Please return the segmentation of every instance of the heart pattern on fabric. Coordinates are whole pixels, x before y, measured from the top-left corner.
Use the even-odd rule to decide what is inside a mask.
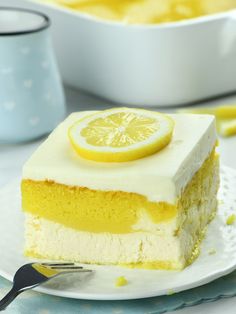
[[[42,68],[47,69],[49,66],[49,62],[47,60],[43,60],[41,63]]]
[[[45,95],[45,99],[48,101],[50,101],[52,98],[52,94],[49,92],[48,91]]]
[[[29,124],[32,126],[37,126],[39,124],[40,120],[40,118],[36,116],[35,117],[31,117],[29,120]]]
[[[0,70],[1,74],[9,74],[13,72],[13,69],[10,67],[7,67],[3,68]]]
[[[24,87],[29,89],[32,87],[33,81],[31,79],[27,79],[23,81]]]
[[[16,104],[14,101],[7,101],[3,103],[3,108],[7,111],[11,111],[15,108]]]
[[[21,47],[20,50],[21,53],[25,55],[28,55],[30,51],[30,48],[26,46],[25,47]]]

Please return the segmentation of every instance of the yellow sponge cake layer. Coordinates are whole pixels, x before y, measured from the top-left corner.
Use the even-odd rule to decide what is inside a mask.
[[[148,201],[146,197],[138,194],[119,191],[101,191],[91,190],[87,188],[72,187],[48,181],[42,181],[22,180],[22,205],[25,211],[59,223],[71,228],[77,229],[82,231],[97,232],[128,233],[132,231],[132,227],[138,220],[141,211],[146,211],[155,224],[167,221],[176,216],[176,206],[162,202],[157,203]]]
[[[201,184],[199,177],[213,164],[215,151],[214,153],[214,149],[210,156],[205,162],[202,167],[193,178],[175,205],[170,204],[163,202],[149,202],[146,197],[135,193],[130,193],[119,191],[98,191],[80,187],[72,187],[48,181],[44,181],[22,180],[22,206],[25,211],[43,218],[57,222],[71,228],[83,231],[94,232],[102,232],[123,233],[132,232],[143,212],[145,212],[152,223],[156,224],[165,223],[176,217],[177,212],[187,207],[187,202],[192,200],[188,198],[192,193],[188,192]],[[194,192],[195,198],[199,198],[204,191],[199,190]]]

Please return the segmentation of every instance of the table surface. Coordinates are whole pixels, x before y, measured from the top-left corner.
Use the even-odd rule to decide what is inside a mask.
[[[44,139],[44,138],[31,142],[12,145],[0,145],[0,187],[2,186],[16,177],[21,175],[21,170],[24,163],[32,153]],[[68,114],[73,111],[90,110],[103,109],[116,106],[109,102],[67,87],[65,89],[67,104],[67,110]],[[219,314],[224,312],[228,314],[235,314],[236,310],[236,298],[226,299],[212,303],[204,304],[178,311],[178,314],[198,314],[202,313],[215,314]],[[221,157],[221,163],[228,166],[236,169],[236,136],[229,138],[220,138],[220,144],[219,149]],[[221,104],[227,104],[236,103],[236,95],[226,97],[199,104],[202,106],[204,105],[211,106]],[[176,108],[161,108],[159,111],[174,112]]]

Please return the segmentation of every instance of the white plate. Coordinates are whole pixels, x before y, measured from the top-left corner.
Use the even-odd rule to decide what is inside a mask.
[[[36,289],[41,292],[64,297],[99,300],[113,300],[132,299],[150,297],[167,294],[171,291],[177,292],[199,286],[227,274],[236,269],[236,227],[226,225],[225,221],[230,214],[236,212],[236,171],[226,167],[222,167],[221,172],[221,186],[219,194],[219,198],[220,202],[217,216],[210,225],[207,236],[202,245],[201,253],[198,259],[190,266],[180,272],[172,271],[141,270],[129,269],[111,266],[85,266],[96,271],[92,274],[75,274],[58,278],[43,286]],[[22,255],[23,247],[23,215],[20,209],[20,203],[19,180],[0,190],[0,250],[1,254],[0,263],[0,275],[12,281],[14,274],[18,267],[25,263],[30,262]],[[116,277],[124,275],[128,280],[129,284],[120,288],[116,288],[114,284]],[[216,249],[216,254],[210,255],[209,250]]]

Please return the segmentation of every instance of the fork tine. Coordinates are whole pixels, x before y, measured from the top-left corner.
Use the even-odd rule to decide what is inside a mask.
[[[69,269],[73,270],[74,269],[83,269],[83,267],[79,266],[53,266],[49,268],[53,269],[57,269],[60,270],[60,269],[64,270],[65,268],[65,270]]]
[[[93,270],[81,268],[76,267],[78,268],[51,268],[54,269],[56,271],[60,272],[60,273],[75,272],[93,272]]]
[[[91,272],[89,273],[93,272],[93,270],[87,269],[76,269],[76,273],[79,272],[77,273],[87,272]],[[72,271],[75,269],[68,269],[69,271],[72,270]],[[66,269],[62,270],[65,271],[66,271]]]
[[[75,265],[75,263],[40,263],[44,266],[71,266]]]
[[[72,271],[76,270],[78,272],[92,272],[92,270],[85,269],[81,266],[78,266],[74,264],[76,263],[40,263],[41,265],[49,268],[52,269],[60,271]]]

